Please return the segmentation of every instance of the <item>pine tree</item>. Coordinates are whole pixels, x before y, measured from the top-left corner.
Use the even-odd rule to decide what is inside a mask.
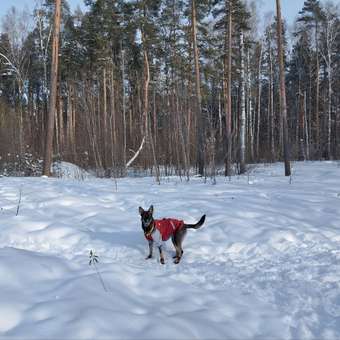
[[[283,142],[284,152],[285,172],[285,176],[291,176],[290,160],[289,139],[288,133],[287,114],[286,89],[285,79],[284,60],[283,44],[282,33],[281,7],[280,0],[276,0],[277,18],[277,31],[278,51],[278,55],[280,71],[280,94],[281,112],[283,124]]]
[[[54,28],[53,32],[52,53],[51,80],[50,90],[49,107],[47,125],[45,149],[44,164],[43,174],[49,177],[51,170],[52,159],[53,151],[53,139],[54,125],[56,104],[57,90],[58,65],[59,53],[59,42],[60,26],[61,4],[61,0],[55,0],[55,5]]]
[[[320,121],[319,117],[320,97],[320,70],[319,43],[320,25],[322,20],[324,16],[319,0],[305,0],[303,7],[299,14],[298,22],[304,24],[306,30],[314,29],[315,58],[315,109],[314,113],[315,125],[315,141],[316,153],[320,158]]]

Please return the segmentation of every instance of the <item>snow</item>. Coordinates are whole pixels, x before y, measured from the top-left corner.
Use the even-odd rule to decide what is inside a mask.
[[[82,180],[46,178],[0,178],[0,339],[11,339],[229,339],[340,339],[340,205],[339,164],[335,162],[308,162],[294,164],[292,181],[283,176],[283,164],[256,166],[249,176],[235,176],[229,180],[218,176],[216,186],[197,177],[186,183],[175,177],[164,178],[160,186],[151,178],[125,178],[115,181],[81,176]],[[204,212],[208,216],[205,224],[200,230],[189,230],[184,243],[184,255],[179,266],[172,262],[173,249],[171,243],[167,244],[165,265],[160,264],[158,258],[146,261],[148,247],[141,230],[137,207],[148,208],[151,203],[155,207],[155,217],[175,217],[194,224]],[[99,257],[97,268],[105,284],[105,290],[93,265],[89,266],[89,250],[94,250]],[[22,193],[19,215],[15,217],[20,189]]]
[[[81,180],[87,179],[93,177],[93,176],[88,173],[88,172],[78,166],[68,162],[62,161],[58,162],[54,162],[51,167],[51,172],[53,173],[54,177]]]

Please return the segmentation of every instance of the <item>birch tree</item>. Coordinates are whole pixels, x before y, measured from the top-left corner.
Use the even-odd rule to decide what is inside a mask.
[[[19,132],[18,136],[19,150],[21,156],[23,152],[24,138],[23,98],[24,94],[24,84],[27,78],[29,63],[28,65],[30,51],[25,48],[25,43],[29,34],[30,26],[29,14],[25,11],[19,12],[15,7],[11,7],[5,16],[2,25],[3,31],[6,35],[9,43],[6,50],[0,50],[0,57],[6,66],[6,67],[3,71],[6,75],[14,77],[17,85],[18,92],[18,96],[15,100],[18,112],[18,122]]]
[[[240,132],[239,136],[240,154],[240,174],[246,173],[246,162],[245,158],[246,146],[246,112],[245,89],[245,69],[244,62],[245,64],[244,41],[244,35],[242,27],[240,33],[240,98]]]
[[[327,159],[331,159],[332,157],[331,141],[332,135],[332,112],[333,90],[332,86],[333,82],[333,65],[335,56],[337,53],[337,39],[339,35],[340,25],[339,18],[336,17],[335,12],[336,14],[335,8],[327,7],[325,13],[325,18],[323,24],[323,30],[322,34],[324,45],[321,51],[322,57],[326,67],[328,88],[327,91],[327,121],[326,146],[326,155]]]
[[[192,38],[194,58],[195,82],[196,106],[195,106],[197,118],[197,125],[196,129],[197,133],[197,160],[198,172],[202,177],[204,174],[204,129],[203,120],[202,105],[201,84],[200,73],[199,58],[199,54],[197,40],[197,15],[196,0],[191,0],[191,22]]]

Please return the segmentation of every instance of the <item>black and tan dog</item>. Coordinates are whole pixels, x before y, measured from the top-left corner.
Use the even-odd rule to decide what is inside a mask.
[[[146,259],[152,258],[153,252],[153,244],[155,243],[159,250],[160,254],[160,261],[163,265],[165,263],[162,248],[164,242],[171,238],[171,239],[176,251],[176,254],[174,263],[178,264],[183,254],[182,244],[188,228],[196,229],[200,228],[203,224],[205,220],[205,215],[203,215],[199,221],[195,224],[187,224],[180,220],[175,219],[171,218],[167,218],[156,220],[153,217],[153,206],[151,205],[149,209],[145,210],[141,207],[139,207],[139,213],[141,216],[142,228],[144,232],[145,237],[148,241],[149,245],[149,254]]]

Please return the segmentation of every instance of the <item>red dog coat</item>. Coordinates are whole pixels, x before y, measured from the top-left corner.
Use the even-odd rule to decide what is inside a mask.
[[[183,220],[179,220],[170,218],[163,218],[165,219],[158,220],[154,220],[155,226],[156,229],[160,232],[162,239],[162,241],[167,241],[178,229],[182,228],[184,224]],[[153,240],[152,235],[147,235],[146,238],[151,241]]]

